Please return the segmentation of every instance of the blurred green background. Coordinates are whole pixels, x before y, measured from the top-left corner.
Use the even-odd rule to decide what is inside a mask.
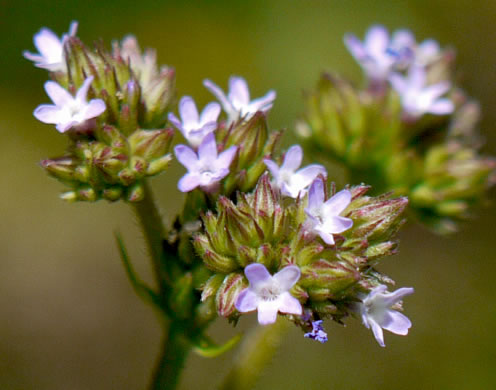
[[[412,29],[420,40],[431,37],[457,48],[460,80],[470,95],[481,100],[484,117],[480,127],[487,142],[485,152],[495,154],[496,146],[496,2],[487,0],[355,1],[276,0],[228,1],[52,1],[0,0],[0,178],[0,389],[17,390],[144,389],[160,346],[160,328],[154,313],[135,296],[120,265],[112,234],[118,228],[124,235],[138,270],[149,277],[148,266],[137,226],[129,209],[123,204],[66,204],[57,198],[62,186],[46,176],[37,164],[40,159],[61,154],[65,141],[53,128],[35,121],[31,111],[39,104],[49,101],[42,88],[47,74],[20,56],[24,49],[33,51],[32,36],[44,25],[60,34],[67,31],[70,20],[79,20],[79,36],[88,43],[101,37],[107,42],[134,33],[143,47],[157,47],[159,61],[176,67],[179,95],[192,94],[202,106],[213,98],[200,84],[206,76],[225,88],[230,74],[244,75],[257,98],[273,87],[279,94],[269,120],[273,128],[288,127],[285,142],[289,146],[294,122],[301,112],[301,91],[314,85],[321,70],[333,68],[359,81],[362,73],[342,44],[343,33],[354,32],[361,37],[370,24],[380,22],[392,29],[404,27]],[[294,328],[259,383],[256,389],[491,389],[496,387],[496,308],[495,209],[487,207],[451,238],[439,238],[417,226],[408,226],[402,233],[400,254],[384,261],[380,269],[392,276],[400,286],[414,286],[417,292],[405,301],[406,313],[414,323],[408,338],[386,334],[386,349],[379,348],[370,331],[351,318],[345,328],[328,322],[329,343],[322,345],[303,338],[300,331]],[[190,356],[180,389],[214,389],[228,369],[234,353],[212,360]],[[167,217],[172,217],[183,199],[175,187],[182,170],[177,165],[173,171],[152,181]],[[235,331],[223,321],[218,321],[211,331],[219,341]],[[253,325],[253,315],[240,321],[243,329]]]

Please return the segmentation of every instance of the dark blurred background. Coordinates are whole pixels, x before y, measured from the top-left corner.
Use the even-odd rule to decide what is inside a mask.
[[[61,154],[66,140],[51,126],[40,124],[31,114],[38,104],[49,102],[42,87],[48,75],[20,56],[24,49],[34,51],[32,36],[44,25],[61,35],[73,20],[79,20],[78,36],[88,43],[101,37],[107,42],[133,33],[144,47],[157,47],[159,62],[176,67],[179,96],[191,93],[202,106],[213,98],[200,84],[207,76],[224,88],[231,73],[245,76],[255,98],[272,88],[279,94],[269,119],[272,128],[289,128],[284,143],[289,146],[294,122],[302,110],[301,90],[312,87],[323,69],[335,69],[359,81],[362,73],[342,44],[343,33],[353,32],[362,37],[369,25],[380,22],[392,29],[406,27],[414,31],[419,40],[432,37],[457,49],[460,80],[470,95],[480,99],[484,116],[480,129],[487,141],[485,152],[496,154],[496,83],[496,2],[487,0],[355,1],[276,0],[226,1],[52,1],[0,0],[0,260],[0,389],[17,390],[144,389],[160,346],[160,328],[155,314],[134,295],[121,266],[112,236],[116,228],[123,233],[135,264],[144,277],[149,277],[148,265],[134,217],[124,203],[66,204],[57,197],[63,186],[46,176],[37,164],[40,159]],[[408,226],[401,234],[400,254],[383,262],[381,269],[393,277],[400,286],[414,286],[417,292],[405,301],[406,313],[415,324],[407,338],[386,334],[386,349],[379,348],[370,331],[350,318],[346,327],[328,323],[329,343],[322,345],[303,338],[299,330],[293,329],[259,383],[256,389],[491,389],[496,387],[496,259],[494,248],[495,206],[483,209],[454,236],[442,239],[417,226]],[[215,389],[234,357],[233,351],[214,361],[190,356],[180,389]],[[152,181],[167,217],[171,218],[183,199],[175,187],[182,170],[177,166],[169,173]],[[212,326],[212,333],[219,341],[236,332],[222,320]],[[242,319],[242,328],[254,324],[252,316]]]

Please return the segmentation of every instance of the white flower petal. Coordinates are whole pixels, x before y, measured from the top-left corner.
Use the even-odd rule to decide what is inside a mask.
[[[216,123],[218,118],[220,114],[221,108],[219,104],[215,102],[210,102],[212,103],[207,104],[203,110],[200,119],[200,124],[206,124],[212,122]]]
[[[381,327],[374,321],[370,321],[370,324],[375,338],[381,347],[385,347],[383,332]]]
[[[268,159],[264,159],[263,161],[269,170],[274,179],[278,180],[277,179],[279,175],[279,166],[273,161]]]
[[[232,104],[228,99],[222,90],[214,83],[208,79],[203,80],[203,84],[219,101],[228,115],[234,111],[236,111],[235,110]]]
[[[246,106],[250,103],[250,96],[248,86],[246,81],[243,77],[233,76],[229,80],[229,89],[228,98],[236,108],[240,108]]]
[[[341,213],[347,208],[351,201],[352,196],[350,191],[346,189],[340,191],[333,196],[325,202],[325,214],[334,215],[332,216],[338,215]]]
[[[277,301],[260,301],[257,308],[258,312],[258,320],[259,324],[264,325],[272,324],[276,322],[279,307]]]
[[[397,311],[392,310],[388,310],[385,315],[383,321],[380,325],[382,328],[399,335],[407,335],[409,328],[411,328],[412,324],[408,317]]]
[[[46,28],[42,28],[34,37],[34,43],[39,52],[45,59],[50,60],[56,60],[62,58],[62,45],[60,40],[55,33],[50,30]]]
[[[258,306],[258,298],[256,294],[250,289],[246,288],[239,294],[236,300],[235,305],[236,309],[240,312],[248,312],[256,310]]]
[[[88,104],[87,108],[85,112],[85,119],[89,119],[97,117],[103,113],[106,109],[106,105],[102,99],[92,99]]]
[[[44,123],[51,124],[55,124],[59,122],[60,118],[60,108],[53,105],[40,105],[34,110],[33,115],[40,121]]]
[[[376,56],[380,56],[384,54],[388,46],[389,42],[389,35],[387,30],[384,26],[380,25],[373,25],[368,31],[366,35],[364,43],[366,50],[375,55]]]
[[[298,266],[294,265],[288,265],[275,274],[273,277],[279,284],[282,290],[289,291],[299,279],[301,275],[301,272]]]
[[[215,135],[213,133],[209,133],[204,139],[200,145],[198,150],[198,154],[199,160],[209,165],[213,163],[217,158],[217,147],[215,139]]]
[[[73,96],[65,89],[57,83],[52,81],[47,81],[44,85],[45,90],[47,94],[51,99],[57,106],[61,107],[73,102],[74,100]]]
[[[244,268],[244,272],[251,286],[255,287],[272,279],[272,277],[264,265],[259,263],[253,263]]]
[[[324,200],[324,182],[320,179],[316,179],[311,185],[309,190],[308,199],[308,205],[307,210],[311,213],[315,209],[319,208],[323,204]]]
[[[297,145],[294,145],[289,148],[284,158],[283,164],[281,166],[281,170],[293,172],[301,165],[302,160],[303,156],[303,152],[301,146]]]
[[[288,292],[285,292],[280,296],[279,301],[279,311],[283,313],[299,315],[303,314],[302,313],[302,308],[301,303]]]
[[[179,180],[178,185],[178,189],[182,192],[187,192],[192,191],[192,190],[200,185],[200,179],[198,175],[194,174],[187,173]]]
[[[198,167],[198,158],[196,154],[192,149],[185,145],[177,145],[174,149],[175,154],[178,161],[190,171],[196,171]]]
[[[199,117],[195,102],[190,96],[185,96],[181,98],[179,105],[179,113],[184,127],[187,128],[193,127],[198,125]]]
[[[229,168],[236,154],[238,147],[233,145],[233,146],[222,152],[220,154],[216,160],[214,165],[215,169],[227,169],[229,172]]]
[[[428,112],[438,115],[445,115],[450,114],[454,111],[455,107],[453,102],[451,100],[447,99],[439,99],[436,101],[429,107]]]
[[[260,111],[266,112],[272,108],[273,101],[275,100],[276,96],[276,92],[272,90],[270,90],[267,94],[262,97],[252,100],[249,105],[250,109],[251,112],[255,112]]]
[[[76,100],[81,103],[86,103],[88,91],[94,78],[93,76],[88,76],[85,80],[82,85],[79,89],[76,94]]]

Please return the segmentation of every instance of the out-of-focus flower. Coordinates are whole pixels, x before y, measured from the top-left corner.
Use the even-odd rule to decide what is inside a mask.
[[[252,263],[246,267],[244,271],[250,285],[239,294],[235,304],[237,310],[242,313],[257,310],[258,312],[258,322],[263,325],[274,323],[276,321],[278,312],[298,315],[302,315],[302,307],[299,301],[291,295],[289,291],[299,279],[301,274],[298,266],[294,265],[288,265],[272,276],[263,264],[257,263]]]
[[[344,38],[344,43],[370,79],[377,81],[385,81],[396,66],[405,64],[406,59],[411,55],[410,48],[412,42],[407,34],[401,30],[390,39],[388,31],[384,26],[378,25],[374,25],[368,30],[363,42],[358,39],[354,34],[346,34]]]
[[[219,103],[213,102],[209,103],[199,116],[196,105],[193,99],[189,96],[185,96],[180,100],[179,107],[180,121],[173,113],[169,113],[168,119],[183,135],[194,149],[198,147],[206,136],[217,128],[217,119],[221,110]]]
[[[449,82],[447,81],[431,85],[426,85],[426,73],[424,68],[416,66],[411,68],[406,77],[396,74],[391,75],[390,80],[393,87],[400,95],[403,109],[406,114],[411,117],[417,118],[427,113],[439,115],[444,115],[452,113],[454,109],[454,104],[449,98],[441,98],[451,87]]]
[[[271,90],[264,96],[250,101],[249,89],[245,79],[241,77],[233,76],[229,80],[229,91],[227,97],[224,93],[218,86],[211,81],[207,79],[203,81],[204,86],[218,99],[222,106],[228,117],[228,124],[236,121],[241,118],[248,120],[258,111],[266,112],[270,110],[276,97],[276,92]]]
[[[387,286],[383,285],[379,285],[370,291],[370,292],[359,305],[360,314],[364,325],[368,328],[372,329],[374,336],[379,344],[383,347],[385,346],[382,328],[399,335],[407,335],[408,331],[411,326],[411,322],[406,316],[391,308],[396,304],[402,300],[404,296],[410,295],[414,292],[414,288],[401,288],[391,293],[387,293]]]
[[[321,320],[317,320],[319,321],[313,321],[312,324],[312,331],[304,334],[305,339],[306,338],[310,338],[317,341],[321,343],[324,343],[328,341],[327,334],[324,330],[322,326],[323,321]]]
[[[178,183],[179,190],[183,192],[188,192],[197,187],[201,187],[205,191],[211,190],[215,184],[229,174],[229,167],[235,155],[238,148],[237,146],[232,146],[218,155],[214,133],[209,133],[200,144],[197,155],[193,149],[185,145],[177,145],[174,150],[178,161],[188,169],[188,173],[181,178]]]
[[[295,170],[301,166],[303,154],[302,148],[298,145],[293,145],[287,152],[284,158],[283,164],[279,167],[274,161],[266,159],[264,162],[274,178],[274,185],[281,189],[281,194],[295,198],[299,195],[303,196],[306,192],[308,187],[316,178],[319,174],[326,175],[326,171],[323,166],[316,164],[310,165],[297,171]]]
[[[344,211],[351,201],[351,192],[348,190],[343,190],[337,193],[326,201],[324,201],[325,196],[324,189],[324,182],[319,178],[314,181],[310,187],[308,197],[308,205],[305,211],[308,217],[307,222],[310,226],[310,230],[316,232],[328,245],[334,245],[334,241],[333,234],[337,234],[345,231],[352,227],[353,221],[349,218],[343,217],[339,215]]]
[[[41,105],[36,108],[34,112],[35,117],[42,122],[52,124],[56,124],[56,128],[59,132],[63,133],[72,128],[82,125],[88,120],[97,117],[105,111],[106,107],[104,101],[100,99],[93,99],[87,102],[87,94],[90,86],[93,80],[93,76],[89,76],[84,82],[77,92],[75,98],[65,89],[55,82],[49,81],[45,83],[45,89],[48,95],[55,104],[53,105]]]
[[[60,40],[49,28],[42,28],[34,37],[34,43],[40,54],[34,54],[26,51],[22,54],[25,58],[34,62],[36,67],[43,68],[53,72],[66,70],[66,65],[64,55],[64,44],[67,38],[76,34],[78,24],[76,22],[72,22],[68,34],[64,34]]]

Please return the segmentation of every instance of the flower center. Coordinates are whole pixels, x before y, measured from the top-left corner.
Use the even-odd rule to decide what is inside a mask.
[[[258,295],[262,300],[267,301],[272,301],[276,300],[279,296],[281,292],[280,286],[276,283],[273,282],[264,286],[258,291]]]

